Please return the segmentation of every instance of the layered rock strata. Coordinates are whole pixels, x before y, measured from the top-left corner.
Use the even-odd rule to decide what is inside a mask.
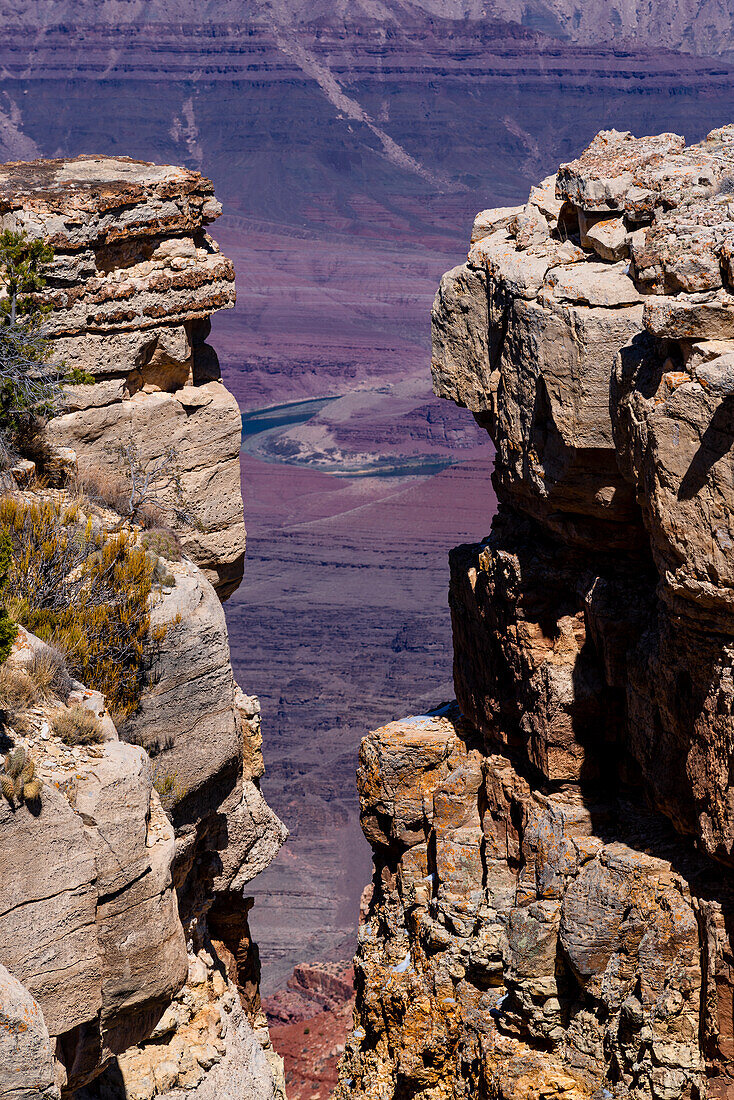
[[[169,715],[158,712],[151,726],[165,747],[135,733],[132,744],[121,740],[100,695],[77,685],[68,700],[98,714],[105,733],[104,743],[70,749],[54,735],[50,720],[54,707],[37,707],[28,715],[25,735],[6,729],[2,739],[30,752],[43,785],[41,805],[31,810],[0,799],[2,861],[0,959],[8,973],[8,1000],[1,1003],[16,1045],[0,1068],[0,1090],[24,1087],[18,1097],[42,1097],[39,1051],[47,1048],[54,1096],[69,1097],[86,1084],[81,1100],[168,1095],[214,1096],[225,1084],[247,1100],[275,1100],[283,1095],[282,1066],[272,1049],[259,1000],[257,951],[249,937],[244,886],[273,859],[287,834],[258,791],[257,778],[262,773],[258,705],[233,685],[225,634],[218,651],[212,644],[208,668],[197,636],[204,673],[216,694],[202,699],[188,695],[189,743],[182,736],[182,711],[169,699]],[[189,615],[194,631],[206,620],[210,633],[222,619],[221,605],[200,571],[186,560],[167,563],[169,587],[159,593],[153,619],[175,634],[179,592],[197,591],[204,609]],[[44,645],[23,630],[9,666],[23,665]],[[21,1030],[13,1026],[13,1011],[26,1011],[23,998],[32,1000],[39,1026]],[[197,740],[209,748],[212,762],[208,772],[196,759],[191,745]],[[199,782],[189,789],[182,760],[190,757]],[[165,642],[155,648],[175,667],[176,640],[168,653]],[[181,661],[181,677],[191,670]]]
[[[641,139],[612,131],[599,134],[582,156],[533,189],[525,206],[479,214],[467,263],[444,275],[434,304],[432,369],[435,392],[470,409],[495,440],[498,512],[486,541],[452,551],[450,590],[457,704],[378,730],[363,742],[358,776],[364,831],[374,850],[374,895],[357,956],[357,1023],[344,1062],[339,1097],[641,1097],[665,1100],[734,1094],[731,765],[734,736],[733,508],[734,277],[730,266],[734,127],[724,127],[693,147],[673,133]]]
[[[264,769],[258,700],[234,683],[222,603],[241,575],[244,539],[239,473],[240,418],[236,402],[219,380],[215,353],[205,344],[211,310],[233,304],[233,269],[202,229],[219,211],[210,183],[195,172],[120,159],[85,157],[0,167],[0,206],[3,228],[22,229],[53,244],[56,253],[44,293],[54,358],[83,381],[66,389],[66,410],[47,424],[43,454],[60,455],[75,474],[78,514],[104,538],[125,526],[131,538],[147,546],[157,569],[141,696],[134,712],[114,725],[101,696],[80,687],[81,701],[101,714],[106,738],[103,744],[69,750],[53,737],[42,709],[24,719],[44,787],[38,815],[0,800],[4,869],[0,891],[0,962],[9,974],[0,977],[8,1033],[0,1062],[0,1092],[19,1097],[126,1097],[239,1095],[245,1100],[276,1100],[284,1094],[281,1062],[273,1052],[259,999],[257,950],[248,933],[246,884],[272,861],[287,834],[258,789]],[[144,470],[174,450],[178,485],[196,512],[192,522],[177,524],[184,552],[169,531],[147,533],[121,513],[120,447],[131,446]],[[65,491],[33,488],[30,461],[17,467],[29,500],[49,494],[64,501]],[[4,741],[24,745],[23,735],[6,724]]]
[[[1,1005],[4,1014],[23,999],[34,1001],[25,1011],[36,1020],[27,1032],[16,1027],[17,1049],[0,1067],[0,1083],[11,1095],[40,1096],[41,1065],[48,1060],[55,1088],[48,1095],[65,1094],[94,1075],[111,1057],[146,1037],[187,976],[186,944],[173,886],[174,830],[154,789],[152,763],[142,748],[120,742],[101,695],[76,684],[65,705],[83,707],[99,717],[106,738],[101,743],[70,748],[53,731],[50,709],[37,705],[25,721],[25,734],[4,727],[3,741],[27,752],[43,785],[39,805],[19,805],[4,797],[0,801],[3,876],[0,888],[0,958],[8,975]],[[21,668],[46,647],[22,630],[7,665]],[[11,982],[20,983],[23,993],[12,993]],[[50,1053],[42,1059],[35,1043]],[[53,1041],[39,1043],[44,1031]]]
[[[71,159],[12,163],[0,166],[0,227],[44,238],[56,252],[43,298],[50,309],[45,328],[53,343],[53,358],[67,370],[93,376],[94,383],[70,387],[66,412],[48,425],[49,440],[76,451],[80,471],[124,480],[119,447],[134,444],[141,464],[149,463],[172,447],[183,497],[191,504],[192,518],[176,521],[186,549],[225,597],[240,582],[245,543],[239,482],[240,415],[235,400],[221,384],[216,354],[206,342],[213,311],[234,306],[234,269],[204,228],[222,212],[210,181],[194,171],[122,158],[82,156]]]

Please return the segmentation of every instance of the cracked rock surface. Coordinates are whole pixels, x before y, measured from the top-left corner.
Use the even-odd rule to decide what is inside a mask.
[[[358,1005],[336,1096],[413,1100],[592,1098],[685,1100],[734,1094],[732,754],[734,750],[734,463],[734,279],[732,271],[734,128],[727,125],[692,147],[674,133],[642,138],[613,131],[599,134],[581,156],[533,189],[524,208],[482,212],[475,223],[467,262],[444,275],[434,303],[432,371],[435,392],[469,409],[490,434],[498,452],[493,480],[500,508],[485,541],[450,554],[456,703],[376,730],[363,741],[358,775],[363,829],[374,851],[373,895],[355,963]]]
[[[0,227],[42,238],[53,246],[55,254],[42,298],[51,309],[44,325],[53,342],[53,358],[67,369],[94,376],[94,382],[69,387],[67,411],[52,420],[46,432],[51,443],[74,451],[79,473],[119,477],[119,445],[135,444],[142,462],[150,462],[173,446],[181,489],[196,515],[175,520],[187,553],[201,566],[224,598],[242,578],[245,536],[239,478],[240,414],[235,400],[222,384],[216,354],[206,342],[212,312],[235,305],[234,268],[205,229],[221,212],[211,182],[196,172],[174,166],[156,165],[123,157],[81,156],[74,158],[0,164]]]

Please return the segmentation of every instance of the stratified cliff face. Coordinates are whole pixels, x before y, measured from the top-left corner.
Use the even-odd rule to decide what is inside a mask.
[[[37,38],[39,27],[43,32],[92,30],[105,41],[117,32],[122,43],[121,29],[133,25],[136,32],[155,37],[156,33],[205,34],[211,38],[240,28],[245,14],[254,28],[271,30],[284,41],[305,26],[317,37],[326,28],[392,36],[406,27],[410,30],[442,21],[469,24],[478,34],[500,20],[555,38],[591,45],[620,42],[684,50],[705,54],[718,54],[732,49],[732,6],[729,0],[659,0],[655,3],[626,0],[468,0],[383,0],[350,0],[336,5],[325,0],[283,0],[249,3],[245,12],[234,0],[213,0],[205,5],[186,0],[149,0],[144,15],[126,3],[90,3],[86,0],[48,0],[41,11],[29,0],[12,4],[6,1],[0,4],[0,21],[16,31],[30,27]]]
[[[65,160],[48,160],[0,165],[0,226],[46,239],[56,251],[45,297],[51,308],[46,327],[54,342],[54,354],[69,369],[93,374],[95,384],[73,387],[68,412],[50,425],[49,438],[76,451],[81,474],[89,468],[115,473],[119,466],[118,443],[134,440],[143,461],[162,455],[166,447],[175,448],[183,492],[195,505],[197,523],[180,528],[185,548],[225,597],[241,581],[245,541],[239,478],[240,417],[236,401],[220,383],[216,354],[206,342],[212,312],[234,305],[234,268],[204,230],[221,212],[211,182],[196,172],[121,158],[82,156]]]
[[[174,448],[180,491],[195,513],[192,523],[178,523],[185,555],[177,553],[172,535],[160,532],[153,557],[163,578],[154,589],[142,696],[135,712],[113,724],[103,697],[78,683],[70,701],[101,715],[103,743],[70,749],[55,733],[49,706],[32,708],[15,729],[5,713],[1,741],[31,754],[44,788],[35,811],[0,798],[0,1016],[0,1094],[26,1099],[79,1096],[81,1100],[240,1096],[245,1100],[275,1100],[283,1095],[282,1068],[272,1050],[259,1000],[257,947],[250,940],[244,886],[271,862],[288,834],[258,789],[264,771],[258,702],[234,683],[222,599],[241,577],[244,540],[238,457],[241,422],[236,402],[219,380],[215,353],[205,343],[211,311],[234,302],[233,269],[202,229],[219,211],[210,183],[194,172],[121,159],[82,157],[73,160],[4,165],[0,169],[1,225],[50,240],[56,254],[45,293],[53,357],[95,378],[67,388],[65,410],[44,429],[53,459],[69,472],[65,489],[26,488],[22,499],[74,500],[77,519],[104,538],[125,526],[134,542],[145,546],[140,527],[115,512],[113,486],[126,474],[119,447],[133,448],[143,472]],[[23,631],[8,666],[22,668],[44,645]],[[95,477],[96,497],[83,487]]]
[[[734,523],[734,412],[733,127],[725,127],[691,148],[675,134],[639,139],[612,131],[599,134],[582,156],[534,189],[526,206],[478,215],[467,263],[444,275],[433,307],[434,390],[471,410],[495,440],[498,514],[486,541],[452,551],[450,597],[457,704],[377,730],[363,742],[358,773],[363,827],[375,853],[374,894],[357,955],[357,1023],[343,1063],[339,1097],[402,1098],[636,1097],[669,1100],[734,1093],[732,818],[731,770],[734,741]]]

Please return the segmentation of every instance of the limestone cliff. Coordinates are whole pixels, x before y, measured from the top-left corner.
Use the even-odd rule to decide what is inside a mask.
[[[46,327],[54,343],[54,356],[70,370],[94,375],[94,384],[74,386],[69,395],[68,411],[49,426],[49,439],[76,451],[81,473],[90,468],[115,474],[119,461],[117,445],[133,438],[144,461],[172,446],[176,451],[183,493],[196,503],[196,523],[179,530],[185,547],[224,597],[241,581],[245,538],[239,482],[240,417],[236,401],[221,384],[216,354],[206,342],[213,311],[234,306],[234,269],[204,228],[222,212],[209,181],[194,171],[119,158],[84,156],[0,165],[0,229],[22,230],[47,240],[56,251],[45,297],[51,308]]]
[[[533,189],[524,207],[483,211],[476,219],[467,263],[444,275],[434,304],[432,369],[435,392],[468,408],[491,435],[497,451],[494,483],[500,507],[486,541],[452,551],[450,595],[457,703],[377,730],[363,742],[358,773],[363,829],[374,850],[374,891],[357,958],[357,1020],[342,1067],[339,1098],[604,1097],[670,1099],[734,1095],[732,892],[733,833],[731,773],[734,732],[733,510],[734,214],[734,127],[725,127],[692,148],[674,133],[640,139],[613,131],[599,134],[582,156]]]
[[[219,379],[216,356],[206,343],[211,311],[234,303],[233,268],[202,228],[220,212],[210,182],[194,172],[122,159],[84,157],[0,166],[1,227],[24,230],[53,244],[55,255],[45,292],[53,358],[82,383],[65,388],[64,407],[46,426],[42,452],[63,484],[50,490],[43,481],[4,487],[25,504],[48,500],[71,510],[76,532],[93,532],[100,545],[124,528],[131,545],[148,548],[158,580],[153,589],[140,695],[132,713],[110,716],[103,696],[77,682],[71,693],[52,687],[16,720],[4,710],[1,748],[26,751],[43,786],[39,804],[0,798],[0,996],[4,1026],[0,1046],[0,1094],[27,1100],[38,1097],[121,1098],[242,1096],[245,1100],[276,1100],[283,1095],[282,1070],[272,1049],[259,999],[257,948],[250,941],[245,884],[272,861],[287,834],[259,791],[263,765],[258,701],[234,683],[222,600],[239,582],[245,546],[238,464],[240,420],[237,404]],[[195,519],[175,522],[182,551],[170,531],[149,532],[115,509],[121,445],[133,446],[143,469],[174,448],[179,492],[192,503]],[[53,715],[78,706],[97,714],[102,738],[71,747],[57,734]],[[44,652],[44,644],[23,630],[8,663],[9,677]],[[16,476],[28,479],[30,463],[19,464]]]

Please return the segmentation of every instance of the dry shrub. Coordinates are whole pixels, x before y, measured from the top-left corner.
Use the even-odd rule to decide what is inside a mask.
[[[50,723],[52,732],[68,745],[87,745],[102,742],[103,734],[101,723],[94,713],[80,704],[75,704],[69,707],[59,708],[52,717]]]
[[[96,505],[110,509],[123,517],[130,513],[131,488],[129,480],[113,471],[99,467],[92,467],[79,472],[77,476],[77,486],[87,500]],[[135,521],[145,528],[158,528],[162,519],[162,510],[153,504],[145,504],[136,510]]]
[[[77,474],[77,487],[88,501],[118,512],[125,506],[125,502],[127,486],[122,478],[110,471],[95,467],[79,470]]]
[[[153,570],[144,550],[136,546],[133,537],[123,532],[109,537],[94,531],[91,522],[82,523],[77,506],[67,506],[55,501],[29,502],[9,497],[0,499],[0,534],[5,531],[14,546],[6,583],[6,602],[13,619],[66,654],[69,668],[76,678],[106,695],[110,706],[120,715],[128,715],[135,709],[144,681],[145,651],[150,629],[150,600]]]
[[[26,711],[40,702],[42,697],[42,693],[37,683],[27,670],[6,664],[0,667],[0,709],[7,712],[19,712]]]
[[[67,699],[72,687],[72,678],[69,672],[67,658],[57,647],[47,645],[44,649],[35,651],[27,667],[28,672],[44,696],[54,695],[62,699]]]

